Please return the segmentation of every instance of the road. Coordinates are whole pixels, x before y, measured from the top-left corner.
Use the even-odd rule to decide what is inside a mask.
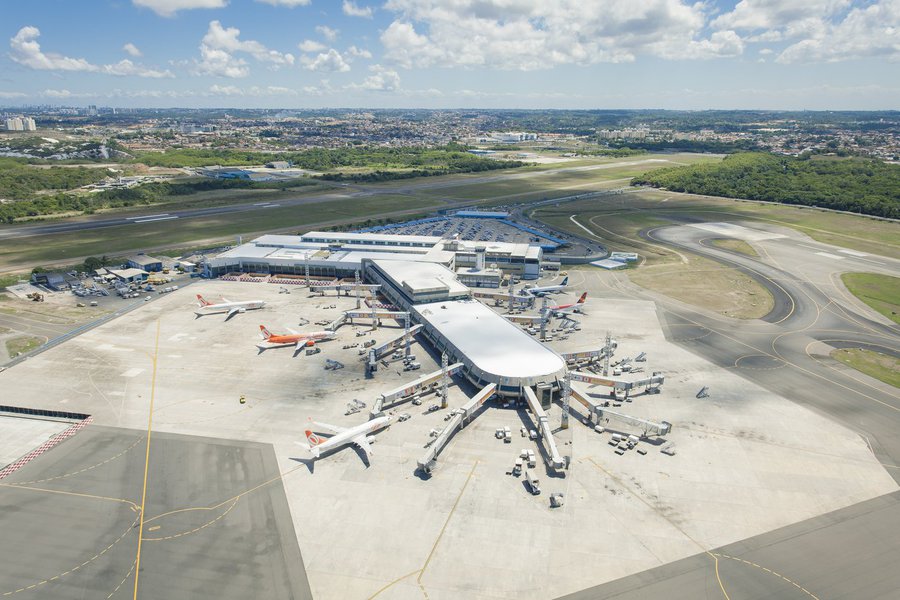
[[[776,301],[773,311],[763,320],[738,321],[693,308],[634,286],[620,273],[610,273],[603,295],[655,300],[668,338],[714,363],[727,368],[784,397],[827,416],[862,435],[886,470],[900,483],[900,396],[897,389],[869,378],[829,358],[831,348],[848,346],[868,348],[900,357],[900,327],[876,316],[845,291],[836,278],[841,271],[867,271],[900,276],[900,261],[853,252],[814,242],[795,233],[773,233],[772,237],[754,241],[763,257],[755,258],[708,246],[708,238],[724,236],[696,226],[680,225],[653,229],[643,234],[656,242],[685,249],[741,269],[772,291]],[[898,492],[636,575],[567,596],[572,599],[614,598],[618,599],[773,598],[840,598],[865,599],[896,598],[900,585],[900,542],[900,496]],[[709,381],[710,394],[715,395],[715,381]],[[753,222],[748,228],[765,227]]]

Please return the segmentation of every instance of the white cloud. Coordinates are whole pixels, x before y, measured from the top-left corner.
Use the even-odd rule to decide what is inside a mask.
[[[250,72],[245,60],[238,58],[223,50],[219,50],[211,48],[205,44],[201,44],[200,48],[201,54],[201,61],[195,61],[195,73],[203,75],[212,75],[233,78],[240,78],[248,76]]]
[[[200,44],[201,59],[195,62],[195,73],[206,74],[234,78],[246,77],[249,73],[249,67],[244,59],[234,56],[238,52],[248,54],[260,62],[267,62],[277,67],[294,64],[295,57],[289,53],[283,53],[269,49],[259,42],[251,40],[239,40],[240,30],[232,27],[224,28],[218,20],[210,21],[208,30]]]
[[[845,60],[868,58],[883,58],[894,61],[900,61],[900,0],[884,0],[880,2],[850,10],[844,19],[834,24],[829,23],[813,34],[787,47],[775,60],[780,63],[811,62],[833,62]]]
[[[103,66],[102,72],[113,75],[120,76],[136,76],[150,78],[162,78],[175,77],[170,71],[166,70],[163,71],[144,67],[134,63],[130,60],[124,59],[117,63]]]
[[[324,25],[320,25],[315,27],[315,31],[322,35],[326,40],[330,41],[334,41],[337,37],[340,31]]]
[[[397,71],[385,68],[380,65],[372,65],[369,69],[373,74],[365,78],[363,82],[359,84],[352,84],[346,87],[353,89],[362,89],[362,90],[391,92],[399,90],[400,84],[400,78]]]
[[[298,6],[305,6],[309,5],[311,0],[257,0],[257,2],[261,2],[267,4],[275,6],[284,6],[292,8]]]
[[[371,19],[373,15],[373,8],[368,6],[361,7],[352,0],[343,0],[342,6],[342,10],[345,15],[353,17],[357,17]]]
[[[323,50],[327,48],[327,46],[319,42],[312,40],[306,39],[308,40],[304,40],[297,45],[299,49],[304,52],[318,52]]]
[[[241,88],[236,86],[230,85],[223,86],[219,85],[212,85],[205,94],[213,96],[241,96],[256,97],[279,96],[294,96],[299,95],[297,91],[293,89],[281,86],[267,86],[263,87],[257,86],[253,86],[246,88]]]
[[[125,44],[122,48],[126,53],[133,57],[140,57],[143,55],[139,48],[137,48],[134,44],[129,42]]]
[[[850,5],[850,0],[740,0],[732,11],[724,14],[714,19],[711,24],[716,29],[756,30],[764,29],[768,30],[781,29],[793,23],[811,18],[819,19],[830,16]]]
[[[553,2],[542,0],[388,0],[384,8],[395,13],[395,18],[381,35],[387,59],[406,68],[437,65],[455,67],[483,67],[520,70],[547,69],[560,65],[634,61],[641,54],[676,60],[732,56],[743,51],[743,43],[731,30],[706,34],[710,8],[708,3],[688,0],[596,0],[589,2],[578,0],[560,0]]]
[[[20,29],[14,37],[10,39],[11,57],[13,61],[33,69],[42,70],[85,71],[92,72],[100,69],[83,58],[73,58],[53,53],[43,53],[37,39],[40,35],[39,29],[32,26],[25,26]]]
[[[41,32],[35,27],[27,26],[20,29],[18,33],[10,40],[11,51],[10,56],[13,61],[33,69],[42,70],[76,71],[81,72],[98,72],[118,76],[135,76],[152,78],[173,77],[172,73],[167,70],[163,71],[142,66],[126,59],[114,64],[102,65],[95,65],[82,58],[72,58],[53,53],[43,53],[37,39]]]
[[[131,0],[135,6],[148,8],[163,17],[172,17],[180,10],[221,8],[227,6],[227,0]]]
[[[346,54],[354,58],[371,59],[372,57],[371,52],[365,49],[360,49],[355,46],[351,46],[346,50]]]
[[[282,53],[267,48],[259,42],[251,40],[241,41],[239,38],[240,30],[234,27],[224,28],[217,19],[209,23],[209,29],[201,42],[213,49],[223,50],[230,53],[241,52],[249,54],[261,62],[270,62],[277,65],[292,65],[295,57],[289,53]]]
[[[14,92],[0,91],[0,98],[5,99],[10,99],[23,98],[27,96],[25,93],[18,92]]]
[[[337,50],[330,48],[327,52],[318,54],[315,58],[302,57],[301,60],[307,70],[331,72],[345,72],[350,70],[350,66],[347,62]]]

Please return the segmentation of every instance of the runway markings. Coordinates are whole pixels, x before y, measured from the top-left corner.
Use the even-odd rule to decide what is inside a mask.
[[[448,525],[456,510],[478,464],[477,459],[471,469],[442,527],[440,532],[431,549],[422,568],[421,569],[417,578],[417,582],[422,589],[423,593],[425,592],[424,587],[422,587],[421,580],[445,532]]]
[[[0,479],[4,478],[20,469],[32,460],[45,453],[63,441],[73,436],[92,421],[92,417],[89,417],[74,424],[65,430],[53,436],[36,448],[9,465],[0,470]]]
[[[781,574],[771,570],[756,563],[725,554],[719,554],[713,553],[713,555],[739,562],[747,565],[752,566],[779,578],[792,585],[807,595],[815,600],[820,600],[817,596],[799,584]]]
[[[137,224],[147,223],[161,221],[178,219],[178,216],[163,216],[165,217],[160,217],[147,219],[137,220],[132,221],[132,223]]]
[[[178,538],[201,531],[203,529],[217,522],[226,516],[236,505],[241,498],[235,498],[231,505],[220,515],[204,524],[190,530],[166,536],[153,538],[145,537],[143,541],[164,541]],[[148,529],[148,532],[158,530],[162,526],[155,526]]]
[[[92,470],[110,462],[122,456],[135,447],[144,438],[141,436],[127,448],[115,455],[101,462],[76,471],[48,478],[21,482],[14,482],[8,485],[13,486],[21,486],[47,482],[69,477],[83,473],[87,471]]]
[[[131,567],[128,572],[125,576],[121,581],[112,591],[105,599],[108,600],[114,596],[131,575],[134,570],[136,565],[136,561],[133,561]]]
[[[133,220],[149,219],[169,216],[169,213],[159,213],[161,214],[127,217],[126,216],[126,220],[135,221]]]
[[[133,599],[137,600],[140,566],[141,551],[143,532],[149,464],[154,400],[155,400],[156,380],[158,362],[160,331],[161,322],[157,318],[157,323],[155,339],[154,353],[152,357],[152,368],[150,402],[148,413],[148,423],[146,440],[145,465],[144,466],[142,498],[139,516],[140,523],[136,557],[135,578]]]
[[[33,589],[59,579],[65,576],[75,572],[101,557],[117,544],[134,529],[140,518],[139,515],[126,530],[114,541],[102,550],[90,558],[78,565],[66,571],[54,576],[33,584],[0,594],[0,597],[10,596],[25,591]]]
[[[634,491],[617,477],[607,470],[591,457],[587,459],[598,469],[642,503],[651,511],[665,521],[674,528],[682,535],[698,547],[701,551],[709,556],[714,562],[716,578],[722,593],[726,600],[730,599],[719,573],[718,562],[717,556],[705,548],[703,544],[696,540],[681,527],[653,506],[642,496]]]

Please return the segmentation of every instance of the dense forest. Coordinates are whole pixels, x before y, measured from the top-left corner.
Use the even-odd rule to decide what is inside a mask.
[[[297,152],[260,153],[225,149],[173,149],[163,153],[145,153],[136,158],[134,162],[141,162],[150,166],[179,167],[259,165],[271,161],[289,161],[296,167],[317,171],[331,171],[342,168],[403,169],[432,170],[448,173],[469,172],[518,166],[522,163],[506,163],[478,157],[465,151],[464,147],[455,145],[436,148],[426,148],[408,147],[400,148],[359,146],[333,149],[313,149]]]
[[[308,179],[298,179],[276,182],[256,182],[232,179],[228,180],[198,178],[169,182],[148,183],[134,188],[106,190],[92,194],[68,194],[64,193],[48,194],[32,199],[0,204],[0,222],[11,223],[20,218],[71,212],[90,214],[101,209],[117,208],[157,204],[176,196],[185,196],[204,191],[234,189],[284,189],[311,185],[315,182]]]
[[[728,156],[718,163],[708,163],[657,170],[632,179],[632,185],[648,185],[680,192],[814,206],[900,219],[900,166],[867,159],[827,157],[799,158],[762,153],[741,153]]]
[[[110,175],[105,168],[63,167],[37,168],[28,165],[23,159],[0,158],[0,198],[11,200],[16,200],[34,197],[36,192],[51,190],[69,190],[100,181]]]

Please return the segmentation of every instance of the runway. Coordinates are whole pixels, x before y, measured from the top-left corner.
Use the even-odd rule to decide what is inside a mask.
[[[280,199],[271,203],[262,201],[203,208],[165,211],[158,205],[121,213],[122,216],[104,218],[80,217],[76,219],[44,224],[8,226],[0,227],[0,241],[24,238],[35,236],[106,228],[127,225],[138,227],[142,224],[167,220],[187,219],[265,210],[274,206],[290,206],[386,195],[405,195],[423,191],[528,178],[557,175],[562,173],[605,169],[656,162],[660,159],[644,159],[625,163],[621,162],[535,171],[466,177],[456,177],[450,180],[424,181],[392,187],[364,187],[360,185],[339,183],[333,184],[337,190],[290,199]]]

